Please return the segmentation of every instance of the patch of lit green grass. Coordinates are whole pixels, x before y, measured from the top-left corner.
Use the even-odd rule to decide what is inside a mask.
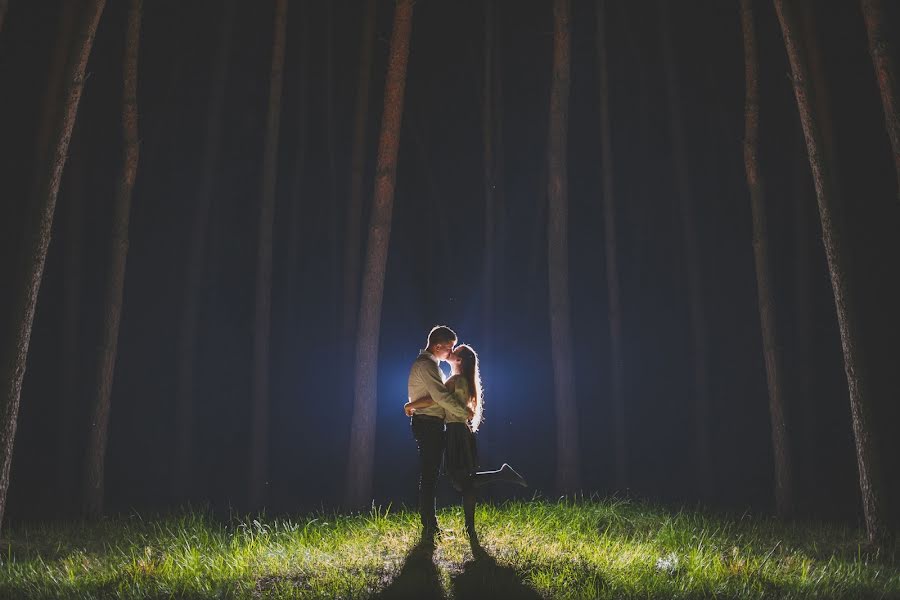
[[[433,550],[418,546],[418,515],[404,511],[377,510],[359,515],[322,514],[288,519],[251,518],[224,523],[199,512],[154,521],[133,517],[67,525],[12,527],[4,531],[0,546],[0,598],[486,598],[497,600],[504,598],[900,598],[900,568],[896,546],[880,555],[864,551],[862,532],[836,527],[785,524],[772,519],[714,517],[698,512],[669,510],[645,504],[614,500],[554,502],[538,501],[480,505],[476,517],[484,555],[475,560],[463,531],[461,509],[449,508],[438,515],[445,534]]]

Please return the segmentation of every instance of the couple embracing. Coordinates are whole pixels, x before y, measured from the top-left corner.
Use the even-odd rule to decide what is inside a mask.
[[[433,541],[440,533],[435,514],[435,489],[443,458],[444,471],[450,478],[455,489],[462,494],[466,529],[473,550],[479,548],[474,519],[477,487],[496,481],[527,485],[524,479],[505,462],[497,471],[477,471],[478,461],[475,435],[481,423],[484,408],[478,358],[473,348],[467,345],[456,346],[457,337],[454,331],[445,326],[435,326],[429,334],[426,348],[421,351],[411,368],[408,383],[409,400],[404,407],[405,414],[411,417],[412,432],[417,444],[420,462],[420,472],[418,501],[424,540]],[[451,377],[445,381],[439,365],[440,361],[446,361],[451,366]]]

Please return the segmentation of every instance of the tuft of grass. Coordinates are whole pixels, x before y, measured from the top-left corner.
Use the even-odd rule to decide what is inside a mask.
[[[798,599],[843,598],[900,599],[900,575],[897,546],[882,554],[866,552],[861,531],[825,525],[786,524],[773,519],[733,518],[621,500],[558,500],[480,504],[476,518],[484,552],[474,557],[464,532],[461,508],[452,506],[438,514],[445,536],[433,547],[418,545],[418,514],[378,507],[366,514],[347,515],[324,513],[287,518],[246,517],[225,523],[199,511],[153,521],[136,516],[106,519],[99,522],[10,527],[0,542],[0,598],[276,598],[523,598],[563,598]]]

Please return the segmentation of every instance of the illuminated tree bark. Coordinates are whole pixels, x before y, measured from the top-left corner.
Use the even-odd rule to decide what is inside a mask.
[[[360,255],[362,236],[363,179],[366,165],[366,135],[368,119],[369,99],[373,67],[373,51],[375,31],[375,0],[367,0],[361,40],[359,69],[351,157],[350,192],[346,224],[345,241],[343,291],[344,295],[342,325],[343,329],[342,341],[344,347],[349,349],[354,340],[357,313],[359,309]]]
[[[366,505],[371,497],[376,418],[378,347],[385,272],[389,244],[404,96],[414,0],[396,0],[384,96],[384,104],[377,159],[373,204],[369,227],[366,257],[363,273],[361,297],[367,301],[360,303],[355,361],[356,369],[345,502],[349,506],[358,508]]]
[[[173,471],[173,492],[175,497],[183,499],[189,495],[193,455],[191,439],[191,426],[193,421],[194,393],[194,362],[196,353],[199,304],[212,192],[221,142],[223,108],[236,0],[226,0],[222,10],[217,53],[212,75],[211,89],[206,112],[205,139],[197,196],[195,202],[186,268],[180,330],[176,353],[177,365],[175,399],[175,463]]]
[[[777,513],[782,517],[787,517],[793,510],[793,484],[791,456],[784,407],[783,363],[776,325],[775,301],[772,290],[764,190],[759,168],[759,70],[757,46],[752,0],[740,0],[745,59],[745,83],[746,87],[744,157],[746,176],[750,194],[753,230],[753,242],[759,311],[769,399],[770,420],[775,472],[775,496]]]
[[[885,118],[886,127],[893,151],[895,168],[898,184],[898,198],[900,198],[900,104],[898,104],[898,85],[896,69],[893,63],[894,49],[885,21],[885,8],[882,0],[861,0],[861,5],[868,35],[869,49],[874,66],[879,86]]]
[[[114,203],[110,262],[103,302],[104,317],[97,376],[94,393],[86,462],[86,478],[83,498],[85,514],[94,518],[103,514],[105,481],[105,456],[108,437],[108,427],[122,307],[126,263],[129,241],[128,232],[133,189],[138,167],[139,154],[137,94],[137,74],[142,12],[142,0],[131,0],[129,6],[123,72],[123,103],[122,120],[124,144],[122,169],[117,185]]]
[[[623,490],[627,484],[627,459],[624,372],[622,340],[622,315],[616,232],[616,217],[613,174],[614,170],[610,113],[607,39],[606,34],[606,0],[596,0],[598,69],[599,73],[599,105],[601,132],[602,164],[602,200],[604,224],[605,258],[608,298],[608,318],[610,330],[611,384],[611,400],[613,416],[616,489]]]
[[[253,353],[251,435],[250,445],[249,504],[255,510],[262,508],[266,497],[269,433],[269,358],[271,322],[272,248],[278,146],[287,16],[287,0],[276,0],[275,7],[273,42],[269,95],[263,165],[263,171],[258,232]]]
[[[864,371],[865,366],[859,341],[858,324],[850,278],[849,258],[845,246],[846,242],[831,173],[834,165],[830,163],[819,121],[818,107],[811,101],[812,92],[808,59],[798,44],[798,27],[792,4],[783,0],[774,0],[793,76],[793,86],[806,142],[808,156],[816,191],[824,244],[834,296],[849,394],[853,428],[855,437],[862,500],[869,542],[879,546],[888,536],[886,501],[869,403],[871,402]]]
[[[568,212],[567,159],[568,109],[570,84],[570,0],[554,0],[553,66],[552,70],[548,154],[548,245],[549,311],[551,334],[551,350],[554,380],[554,395],[556,411],[557,461],[556,484],[559,492],[575,492],[580,484],[578,453],[578,436],[571,333],[568,264]]]
[[[703,300],[700,267],[698,235],[696,230],[694,201],[687,159],[687,150],[680,104],[680,95],[668,22],[670,0],[661,0],[661,33],[668,105],[670,134],[673,146],[673,159],[688,281],[690,326],[694,372],[695,468],[701,498],[709,500],[712,493],[712,466],[709,417],[710,412],[706,313]]]

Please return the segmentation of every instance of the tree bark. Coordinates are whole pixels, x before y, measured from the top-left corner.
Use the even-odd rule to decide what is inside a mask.
[[[193,455],[191,437],[194,401],[194,364],[198,333],[198,314],[210,208],[222,133],[222,116],[236,0],[227,0],[223,5],[217,52],[211,80],[211,89],[207,107],[205,129],[205,145],[193,215],[184,287],[184,296],[178,342],[176,351],[177,363],[175,402],[176,457],[173,472],[173,494],[175,498],[184,499],[189,496]]]
[[[360,257],[362,234],[363,181],[366,163],[366,136],[368,120],[369,99],[373,67],[373,51],[375,31],[375,17],[376,5],[375,0],[366,0],[365,14],[361,39],[360,56],[351,157],[350,190],[349,203],[346,222],[343,290],[344,296],[342,326],[342,347],[349,349],[354,340],[357,313],[359,309]]]
[[[253,511],[263,507],[266,497],[269,433],[269,353],[271,324],[272,246],[277,169],[277,159],[286,32],[287,0],[276,0],[275,7],[273,43],[269,96],[264,153],[260,216],[258,226],[258,248],[257,257],[253,355],[250,476],[249,503]]]
[[[578,449],[578,437],[571,334],[568,259],[568,215],[567,152],[568,112],[570,84],[570,0],[554,0],[553,62],[551,86],[548,154],[548,243],[549,311],[551,335],[551,350],[554,380],[554,395],[556,411],[557,459],[556,485],[559,493],[575,492],[580,484]]]
[[[855,437],[862,500],[869,542],[880,546],[889,536],[887,513],[882,476],[870,409],[870,399],[865,376],[865,364],[859,340],[859,327],[855,310],[849,258],[845,245],[843,225],[831,176],[834,165],[830,163],[819,121],[818,108],[811,100],[812,92],[808,59],[801,50],[797,39],[798,27],[792,4],[783,0],[774,0],[793,76],[793,86],[805,137],[810,166],[815,186],[826,254],[834,296],[849,394],[853,428]]]
[[[396,0],[385,87],[383,112],[377,159],[373,205],[370,221],[361,297],[367,300],[360,304],[355,362],[356,369],[346,494],[346,505],[357,508],[364,506],[371,499],[377,393],[377,360],[385,271],[389,244],[398,154],[414,0]]]
[[[898,81],[895,67],[893,63],[894,49],[885,22],[883,0],[860,0],[868,36],[870,54],[874,65],[880,91],[885,118],[886,128],[891,142],[898,185],[897,192],[900,199],[900,104],[898,104]]]
[[[86,516],[93,518],[102,516],[104,506],[105,462],[112,389],[122,308],[126,261],[129,243],[128,233],[132,195],[139,159],[137,92],[137,74],[142,12],[142,0],[131,0],[129,6],[123,72],[123,103],[122,120],[124,144],[122,169],[117,184],[113,210],[113,223],[110,249],[111,258],[104,297],[104,318],[96,384],[94,395],[87,454],[86,476],[83,500]]]
[[[607,13],[605,0],[596,0],[598,66],[599,74],[599,102],[602,161],[601,165],[602,183],[602,200],[604,224],[605,260],[608,296],[608,317],[610,332],[610,353],[611,398],[613,419],[616,489],[623,490],[627,485],[627,459],[623,353],[622,346],[622,316],[616,230],[616,215],[614,193],[612,135],[611,130],[607,41],[606,32]]]
[[[695,469],[701,498],[706,501],[710,500],[713,487],[709,416],[710,412],[707,333],[708,328],[702,292],[698,235],[696,230],[694,201],[689,172],[684,125],[680,105],[680,97],[672,45],[668,24],[669,0],[661,0],[661,33],[668,105],[670,134],[673,146],[673,159],[688,281],[692,350],[694,367]]]
[[[59,431],[57,439],[57,480],[59,497],[67,500],[64,507],[69,508],[69,501],[77,491],[75,475],[79,466],[73,458],[73,432],[77,416],[76,408],[82,399],[80,374],[81,368],[80,354],[78,345],[80,325],[82,282],[83,230],[83,198],[85,187],[85,171],[87,164],[85,154],[84,131],[78,131],[76,136],[66,191],[63,197],[65,212],[63,295],[63,309],[60,348],[62,364],[59,392],[62,404],[59,414]]]
[[[753,231],[753,244],[757,285],[757,295],[768,389],[771,431],[774,461],[776,510],[780,517],[788,517],[793,511],[793,484],[791,455],[784,406],[783,364],[781,349],[778,339],[776,314],[770,267],[765,199],[762,179],[759,168],[759,67],[753,7],[752,0],[740,0],[745,59],[745,83],[746,87],[744,157],[746,176],[750,194]]]

